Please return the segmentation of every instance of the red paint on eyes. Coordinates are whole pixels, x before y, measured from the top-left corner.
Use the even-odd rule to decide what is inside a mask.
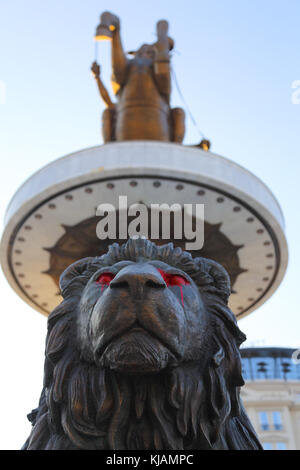
[[[184,308],[184,305],[183,292],[182,287],[185,285],[189,285],[190,283],[189,281],[182,276],[178,274],[173,274],[167,273],[164,271],[160,269],[158,269],[158,270],[163,278],[168,288],[169,287],[178,286],[180,289],[181,297],[181,301]]]
[[[100,286],[101,284],[101,293],[105,287],[108,287],[111,281],[115,276],[114,274],[107,272],[105,272],[100,275],[96,281]]]

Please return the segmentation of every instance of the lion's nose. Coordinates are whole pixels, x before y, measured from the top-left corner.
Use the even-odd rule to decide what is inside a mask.
[[[136,266],[132,267],[130,266],[121,270],[114,278],[110,283],[110,288],[114,289],[119,288],[128,289],[133,297],[137,299],[142,299],[146,291],[150,289],[158,289],[165,288],[166,284],[159,272],[153,267],[148,265]]]

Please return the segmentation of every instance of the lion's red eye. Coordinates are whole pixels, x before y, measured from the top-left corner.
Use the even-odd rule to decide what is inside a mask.
[[[101,286],[101,290],[102,290],[109,285],[111,281],[115,276],[114,274],[108,272],[104,272],[106,273],[103,273],[97,278],[96,283],[100,284]]]
[[[188,280],[187,280],[182,276],[178,274],[170,274],[160,269],[158,269],[165,282],[168,287],[171,286],[181,286],[190,284]]]
[[[178,274],[173,274],[167,273],[164,271],[160,269],[158,269],[158,270],[163,278],[167,286],[168,287],[177,286],[180,288],[182,305],[184,306],[183,295],[182,287],[190,284],[190,282],[182,276]]]

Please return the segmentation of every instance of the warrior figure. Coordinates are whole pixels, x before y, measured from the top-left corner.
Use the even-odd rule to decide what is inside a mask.
[[[106,31],[105,38],[111,38],[112,48],[112,86],[117,99],[116,103],[112,102],[107,91],[100,78],[100,68],[97,62],[93,63],[91,69],[97,83],[100,94],[107,107],[104,111],[103,116],[102,130],[104,142],[130,140],[149,140],[168,141],[180,143],[183,141],[185,129],[185,112],[180,108],[170,108],[171,79],[170,52],[174,46],[174,42],[168,35],[168,21],[162,20],[157,23],[157,41],[153,44],[143,44],[137,51],[128,53],[134,57],[129,60],[123,49],[120,34],[120,23],[119,18],[108,12],[101,14],[101,22],[99,26],[102,31]]]

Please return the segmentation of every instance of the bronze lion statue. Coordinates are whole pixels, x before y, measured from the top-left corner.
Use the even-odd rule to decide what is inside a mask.
[[[122,245],[112,244],[105,255],[83,259],[74,263],[61,274],[60,286],[64,301],[49,315],[45,357],[44,384],[38,407],[28,417],[34,427],[23,448],[28,450],[87,449],[139,450],[144,449],[182,450],[189,449],[262,449],[240,399],[240,388],[243,384],[239,346],[246,338],[238,327],[234,315],[226,305],[231,290],[228,274],[218,263],[202,258],[195,258],[171,244],[159,246],[145,239],[131,239]]]

